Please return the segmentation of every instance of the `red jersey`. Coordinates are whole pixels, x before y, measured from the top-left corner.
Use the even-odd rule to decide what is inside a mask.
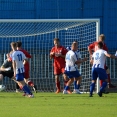
[[[98,43],[96,42],[93,43],[88,46],[89,48],[90,49],[95,51],[95,45]],[[108,49],[105,43],[103,45],[103,50],[108,51]]]
[[[61,68],[65,68],[65,58],[59,56],[58,58],[57,55],[58,54],[62,53],[60,54],[65,55],[66,55],[67,51],[67,49],[62,46],[57,47],[59,48],[55,47],[54,46],[51,50],[51,52],[54,52],[56,54],[53,56],[54,60],[54,67],[57,67],[61,69]]]
[[[22,49],[19,50],[21,51],[25,54],[26,58],[31,58],[31,56],[26,50]],[[29,71],[29,62],[26,62],[24,66],[25,70],[25,71]]]

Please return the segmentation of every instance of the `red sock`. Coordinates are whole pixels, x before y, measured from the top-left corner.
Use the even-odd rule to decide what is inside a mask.
[[[19,86],[22,91],[23,87],[21,86]]]
[[[32,87],[33,86],[34,86],[33,82],[32,81],[28,81],[28,85]]]
[[[103,80],[100,80],[100,88],[102,86],[103,82]]]
[[[56,87],[59,91],[60,89],[60,84],[59,80],[56,84]]]

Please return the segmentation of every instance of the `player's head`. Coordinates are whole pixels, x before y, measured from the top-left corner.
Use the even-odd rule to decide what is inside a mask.
[[[75,42],[74,40],[72,44],[75,43],[77,44],[77,49],[78,47],[78,43],[75,39]]]
[[[104,43],[105,39],[105,35],[103,34],[102,33],[99,37],[98,41],[100,41]]]
[[[57,48],[58,47],[60,46],[60,42],[59,38],[54,38],[54,44]]]
[[[75,42],[73,43],[72,44],[72,50],[75,51],[78,49],[78,44],[79,43]]]
[[[15,42],[11,42],[11,46],[12,50],[16,50],[17,47]]]
[[[100,49],[104,48],[103,47],[103,42],[99,41],[97,44],[97,47]]]
[[[21,41],[17,41],[16,44],[19,49],[22,45],[22,42]]]
[[[8,61],[12,61],[12,59],[10,55],[10,53],[8,53],[6,54],[7,58]]]

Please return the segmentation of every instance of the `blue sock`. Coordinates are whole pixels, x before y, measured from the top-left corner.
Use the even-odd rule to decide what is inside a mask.
[[[77,86],[77,81],[75,79],[74,84],[74,89],[75,89],[79,88]]]
[[[91,83],[90,88],[90,94],[92,95],[95,87],[95,83]]]
[[[78,84],[77,87],[78,90],[80,88],[80,84]]]
[[[104,92],[103,91],[106,87],[107,86],[107,82],[103,82],[102,85],[101,89],[100,87],[100,92]]]
[[[32,94],[27,86],[25,86],[27,85],[23,86],[23,90],[27,93],[30,94]]]
[[[67,86],[63,89],[66,90],[70,89],[69,88],[69,86]]]

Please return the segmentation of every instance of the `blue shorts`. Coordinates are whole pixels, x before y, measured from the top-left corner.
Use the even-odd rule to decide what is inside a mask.
[[[104,80],[108,78],[107,77],[106,70],[101,68],[92,68],[92,80],[97,80],[98,76],[100,80]]]
[[[81,76],[79,72],[80,71],[65,71],[65,73],[68,77],[69,78],[77,78]]]
[[[21,74],[16,74],[16,80],[19,81],[23,81],[24,79],[24,73],[19,73]]]

